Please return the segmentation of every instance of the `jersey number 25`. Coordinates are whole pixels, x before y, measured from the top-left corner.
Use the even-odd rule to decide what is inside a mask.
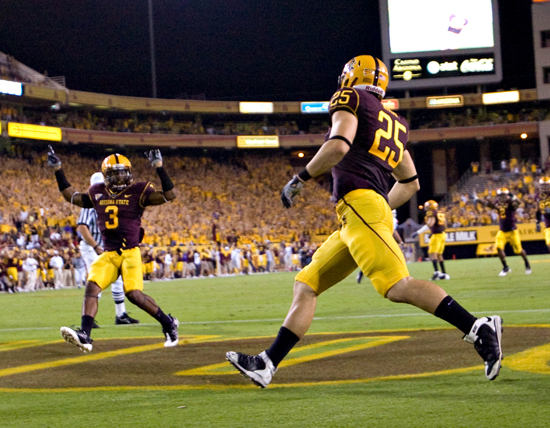
[[[379,113],[378,119],[382,124],[387,123],[386,129],[381,127],[376,131],[374,141],[369,151],[373,155],[388,163],[390,167],[394,168],[402,161],[404,150],[404,145],[399,139],[399,135],[400,131],[406,133],[406,127],[398,121],[393,119],[385,112],[382,109]]]

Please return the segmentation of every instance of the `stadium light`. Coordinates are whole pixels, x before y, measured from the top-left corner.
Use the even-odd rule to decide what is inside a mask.
[[[529,136],[528,135],[527,133],[523,133],[520,135],[521,139],[525,139]]]
[[[298,153],[298,157],[301,158],[305,157],[304,156],[304,154],[305,153],[302,152]]]

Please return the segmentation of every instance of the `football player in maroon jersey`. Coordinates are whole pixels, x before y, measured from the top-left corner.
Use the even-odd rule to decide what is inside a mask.
[[[121,275],[124,282],[124,291],[128,300],[152,316],[161,324],[166,340],[164,345],[169,348],[178,344],[178,320],[169,314],[165,314],[151,297],[143,293],[143,281],[141,255],[139,245],[142,238],[141,218],[147,206],[160,205],[175,199],[176,195],[173,183],[162,165],[162,157],[159,150],[152,150],[146,155],[160,178],[163,191],[156,191],[150,182],[134,182],[130,162],[124,155],[114,154],[109,156],[102,162],[102,169],[105,179],[104,183],[95,184],[89,188],[87,194],[75,191],[66,178],[59,158],[50,146],[48,154],[48,165],[54,169],[58,187],[66,201],[84,208],[94,208],[98,216],[98,223],[104,246],[98,259],[91,265],[85,292],[81,328],[76,330],[68,327],[61,327],[61,334],[66,341],[75,345],[85,352],[92,351],[91,331],[98,308],[98,295]]]
[[[333,122],[327,140],[302,172],[291,179],[283,188],[281,199],[284,206],[289,209],[307,180],[332,170],[334,192],[333,196],[341,228],[333,233],[315,253],[310,264],[297,274],[291,308],[273,344],[259,355],[248,355],[231,351],[226,354],[228,361],[260,387],[266,387],[270,383],[278,365],[309,329],[314,316],[318,295],[344,279],[359,267],[380,294],[392,301],[411,304],[439,317],[461,330],[466,341],[472,343],[485,362],[485,376],[492,381],[499,374],[502,356],[501,343],[502,321],[499,316],[477,318],[464,309],[441,288],[434,283],[411,278],[403,254],[393,236],[393,224],[391,210],[407,202],[419,188],[418,178],[412,158],[406,148],[408,137],[408,123],[403,117],[384,107],[382,103],[389,77],[386,66],[378,59],[368,55],[354,57],[345,66],[340,79],[339,88],[331,99],[329,110]],[[397,181],[388,193],[391,176]]]

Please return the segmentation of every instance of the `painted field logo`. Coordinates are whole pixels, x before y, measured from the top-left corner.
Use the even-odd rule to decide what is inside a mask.
[[[51,392],[56,391],[153,389],[207,389],[254,388],[252,384],[240,376],[224,359],[225,351],[236,350],[253,354],[267,348],[272,341],[271,337],[255,338],[227,339],[217,336],[188,336],[183,338],[181,346],[170,349],[164,348],[158,337],[134,339],[96,340],[93,353],[84,355],[72,347],[60,342],[40,344],[35,341],[0,343],[0,392],[31,391]],[[272,384],[268,388],[355,383],[421,377],[479,371],[480,381],[484,381],[482,361],[472,347],[461,340],[460,333],[453,329],[312,334],[305,337],[281,364]],[[510,369],[550,375],[550,325],[505,327],[505,355],[504,366]]]

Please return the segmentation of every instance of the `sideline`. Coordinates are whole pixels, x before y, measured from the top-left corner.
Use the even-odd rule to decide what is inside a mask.
[[[354,319],[377,318],[392,318],[397,317],[424,316],[434,317],[430,313],[420,313],[382,314],[368,315],[346,316],[320,317],[314,317],[314,320],[331,320]],[[263,319],[241,320],[225,320],[203,321],[187,321],[189,322],[180,321],[180,325],[204,325],[223,324],[246,323],[283,322],[284,318],[278,318],[274,319]],[[543,313],[550,312],[550,309],[533,309],[529,310],[515,310],[493,311],[484,311],[482,312],[476,311],[470,313],[474,314],[480,314],[482,315],[490,313],[504,314],[519,313]],[[101,328],[112,328],[123,329],[156,326],[160,325],[157,323],[141,323],[130,325],[101,325]],[[19,331],[59,330],[58,326],[53,327],[33,327],[0,329],[0,332]]]

